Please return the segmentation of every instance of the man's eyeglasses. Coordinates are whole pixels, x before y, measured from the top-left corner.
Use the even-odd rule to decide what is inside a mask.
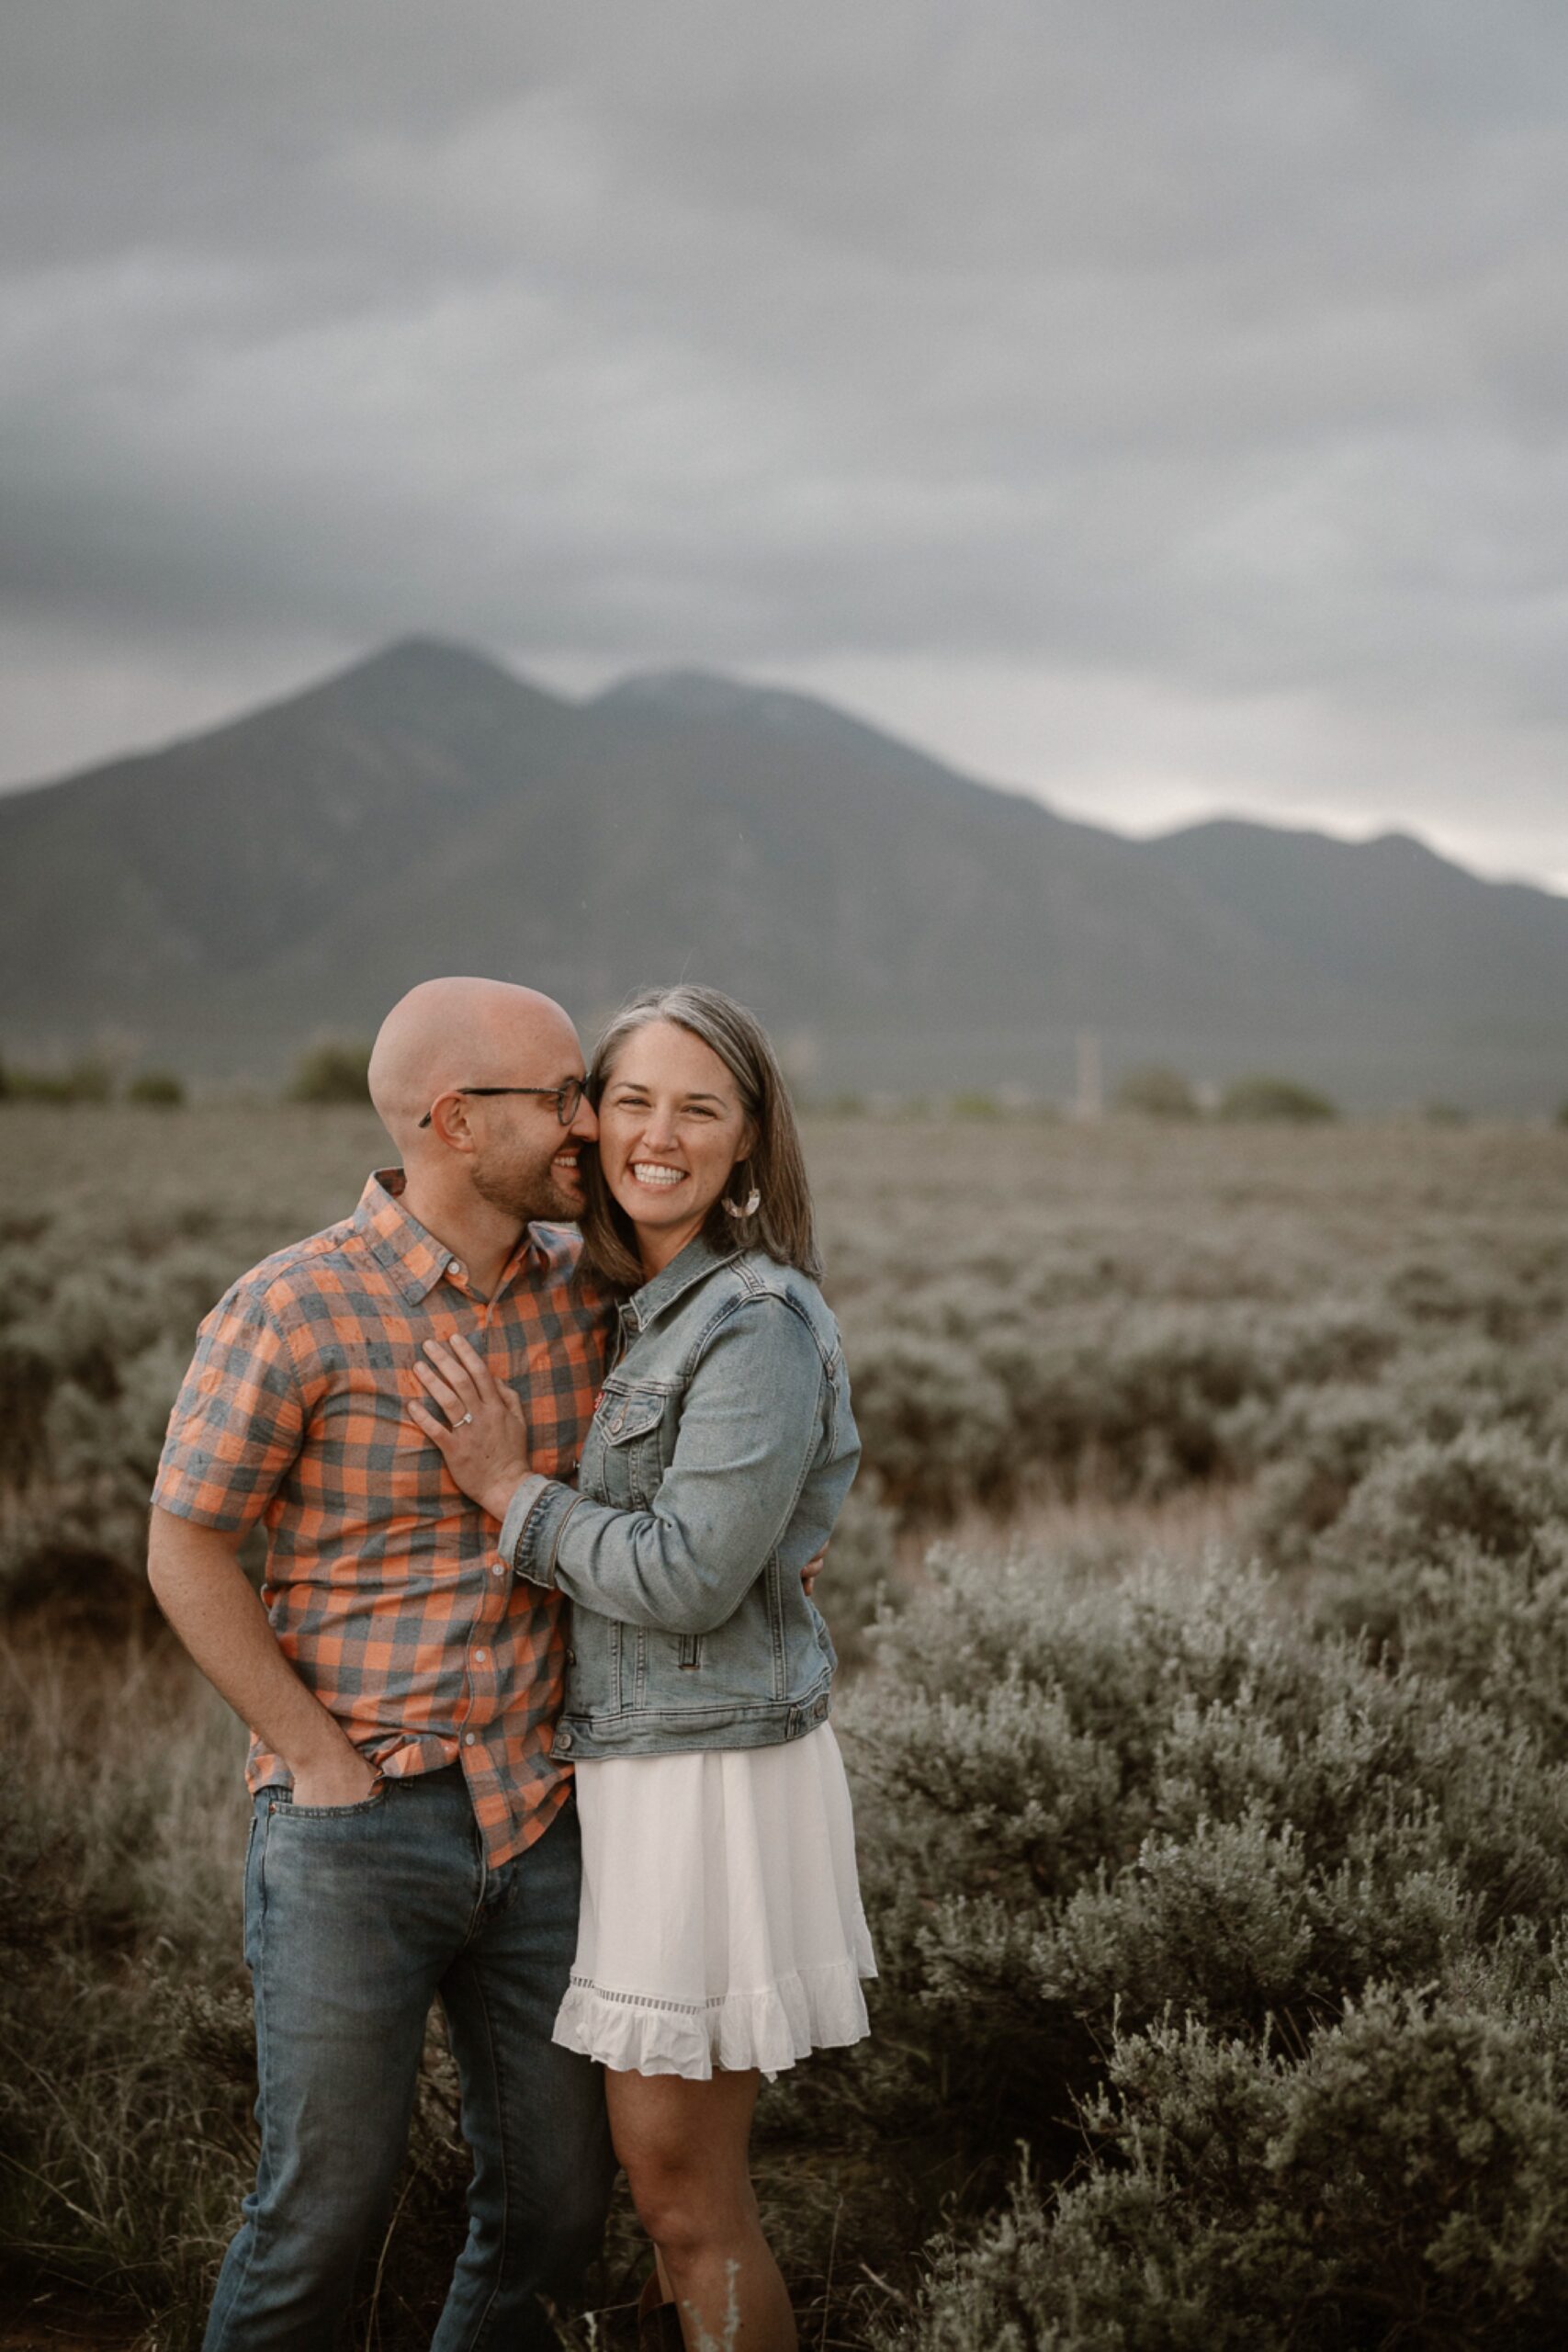
[[[446,1092],[478,1096],[533,1095],[554,1101],[558,1124],[568,1127],[576,1117],[585,1092],[585,1080],[574,1076],[557,1088],[510,1086],[468,1086],[446,1090]],[[421,1128],[429,1127],[434,1116],[434,1104],[418,1124]]]

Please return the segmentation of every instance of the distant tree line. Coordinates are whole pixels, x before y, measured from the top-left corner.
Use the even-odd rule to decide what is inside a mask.
[[[117,1083],[116,1075],[107,1061],[86,1056],[62,1069],[39,1069],[0,1059],[0,1102],[39,1102],[66,1105],[107,1103],[117,1099],[133,1104],[163,1108],[178,1107],[187,1099],[185,1085],[175,1074],[163,1068],[147,1068]]]
[[[59,1105],[104,1105],[118,1102],[153,1108],[176,1108],[188,1101],[186,1084],[178,1075],[164,1067],[148,1067],[124,1077],[103,1057],[88,1056],[60,1067],[37,1067],[0,1058],[0,1103],[42,1103]],[[286,1100],[305,1104],[367,1104],[369,1046],[358,1040],[319,1040],[300,1055],[284,1091]]]
[[[330,1039],[315,1043],[298,1059],[288,1090],[288,1100],[307,1104],[367,1104],[369,1100],[368,1077],[370,1045],[362,1041]]]
[[[1184,1074],[1163,1065],[1145,1065],[1127,1071],[1119,1082],[1112,1101],[1117,1110],[1147,1116],[1192,1120],[1210,1112],[1218,1118],[1253,1122],[1321,1123],[1338,1116],[1337,1105],[1325,1095],[1288,1078],[1268,1073],[1243,1076],[1209,1098]]]
[[[1213,1118],[1225,1121],[1308,1125],[1332,1121],[1341,1114],[1331,1097],[1287,1077],[1268,1072],[1243,1076],[1222,1089],[1201,1086],[1184,1073],[1161,1063],[1128,1069],[1115,1086],[1110,1107],[1114,1114],[1179,1122]],[[0,1058],[0,1103],[105,1104],[115,1101],[158,1108],[178,1107],[188,1100],[185,1081],[167,1068],[149,1067],[121,1080],[103,1057],[88,1056],[61,1068],[30,1067]],[[801,1108],[820,1115],[840,1117],[882,1116],[990,1121],[1019,1115],[1048,1119],[1062,1115],[1057,1105],[1010,1088],[995,1091],[970,1089],[942,1098],[848,1091],[804,1101]],[[300,1104],[363,1106],[368,1102],[369,1043],[360,1039],[329,1038],[314,1042],[299,1056],[284,1090],[284,1100]],[[1471,1114],[1458,1104],[1435,1101],[1422,1105],[1421,1115],[1434,1125],[1462,1125]],[[1556,1123],[1568,1127],[1567,1098],[1556,1111]]]
[[[1339,1116],[1338,1106],[1328,1097],[1292,1080],[1269,1073],[1240,1078],[1223,1090],[1200,1088],[1183,1073],[1158,1064],[1129,1069],[1116,1086],[1110,1107],[1116,1113],[1153,1118],[1195,1120],[1209,1116],[1235,1121],[1307,1123],[1328,1121]],[[944,1097],[902,1097],[873,1093],[843,1092],[819,1098],[805,1106],[827,1116],[880,1115],[908,1118],[938,1117],[987,1121],[1018,1115],[1052,1119],[1063,1115],[1059,1105],[1010,1090],[991,1091],[970,1089]]]

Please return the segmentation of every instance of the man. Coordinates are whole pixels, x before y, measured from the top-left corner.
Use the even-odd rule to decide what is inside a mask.
[[[159,1602],[197,1664],[253,1730],[244,1928],[256,2005],[261,2150],[257,2180],[221,2270],[205,2340],[207,2352],[326,2352],[349,2303],[356,2262],[382,2224],[405,2143],[430,2002],[442,2000],[461,2081],[463,2128],[474,2157],[468,2230],[433,2352],[556,2344],[536,2293],[591,2256],[601,2233],[613,2163],[595,2069],[549,2039],[576,1943],[580,1857],[569,1773],[551,1754],[566,1655],[557,1598],[510,1575],[482,1514],[460,1495],[409,1413],[423,1341],[465,1335],[525,1400],[538,1469],[570,1476],[600,1385],[608,1340],[606,1304],[578,1279],[576,1238],[551,1227],[581,1208],[580,1148],[596,1134],[576,1032],[559,1006],[532,989],[451,978],[416,987],[387,1017],[370,1061],[370,1093],[403,1164],[372,1176],[352,1217],[263,1261],[209,1315],[175,1409],[153,1496],[149,1574]],[[243,1535],[260,1518],[268,1536],[261,1600],[238,1565]]]

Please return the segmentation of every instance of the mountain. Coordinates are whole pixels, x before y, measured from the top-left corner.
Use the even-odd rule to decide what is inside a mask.
[[[416,639],[209,733],[0,800],[0,1044],[19,1059],[75,1049],[109,1032],[204,1078],[275,1078],[312,1034],[367,1034],[403,987],[443,968],[525,977],[559,995],[588,1025],[636,983],[684,974],[710,978],[758,1006],[813,1084],[941,1091],[1015,1081],[1058,1094],[1069,1087],[1075,1032],[1097,1029],[1111,1069],[1158,1057],[1206,1076],[1279,1067],[1367,1104],[1438,1095],[1488,1108],[1545,1108],[1568,1091],[1568,902],[1534,889],[1484,883],[1399,835],[1359,845],[1228,820],[1137,842],[971,779],[811,697],[685,671],[628,679],[585,704],[540,691],[473,651]]]

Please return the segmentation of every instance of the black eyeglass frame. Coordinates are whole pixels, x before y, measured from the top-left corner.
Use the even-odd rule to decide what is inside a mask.
[[[570,1126],[576,1116],[586,1093],[587,1079],[574,1077],[556,1088],[516,1086],[463,1086],[445,1091],[448,1093],[478,1096],[536,1095],[555,1101],[558,1122],[563,1127]],[[433,1124],[434,1104],[418,1124],[422,1129]]]

